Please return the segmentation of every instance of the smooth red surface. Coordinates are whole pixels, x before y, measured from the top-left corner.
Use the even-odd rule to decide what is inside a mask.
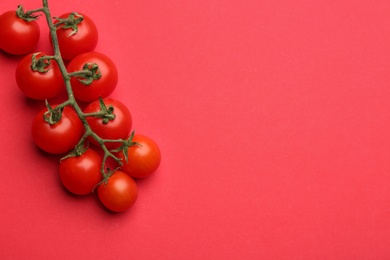
[[[311,1],[307,0],[243,1],[200,0],[196,1],[51,1],[53,16],[69,11],[77,11],[90,15],[99,30],[99,41],[96,51],[105,53],[118,65],[119,85],[111,96],[119,99],[129,106],[135,130],[154,139],[161,148],[162,160],[159,170],[148,179],[137,181],[139,197],[132,209],[124,214],[112,214],[102,208],[94,196],[83,199],[72,196],[61,187],[57,172],[58,158],[45,156],[33,145],[29,132],[31,120],[43,104],[27,100],[21,95],[12,76],[19,59],[0,53],[0,68],[2,125],[0,132],[2,147],[0,159],[2,168],[0,196],[0,255],[2,259],[279,259],[390,259],[390,2],[386,0]],[[2,0],[0,6],[2,12],[16,7],[21,2]],[[42,36],[37,50],[50,51],[49,40]],[[40,7],[39,0],[24,0],[25,9]],[[44,28],[44,18],[38,22]]]

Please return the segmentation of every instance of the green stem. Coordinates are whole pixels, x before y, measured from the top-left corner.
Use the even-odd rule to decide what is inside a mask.
[[[107,114],[107,112],[105,111],[98,111],[100,112],[88,113],[84,113],[84,116],[87,117],[93,117],[104,118],[102,119],[106,118],[110,120],[116,119],[115,118],[115,114]]]
[[[69,105],[73,107],[79,118],[82,122],[85,129],[85,135],[80,139],[79,144],[84,141],[90,136],[97,141],[104,152],[102,165],[101,166],[101,173],[106,177],[105,168],[106,160],[110,157],[120,164],[121,164],[121,160],[108,150],[106,146],[105,147],[105,142],[123,142],[122,139],[115,140],[111,140],[103,139],[93,132],[91,128],[86,119],[89,116],[96,116],[91,113],[87,114],[83,113],[74,96],[70,80],[72,76],[78,75],[78,73],[92,73],[89,71],[85,71],[69,73],[68,72],[65,65],[61,55],[58,39],[56,34],[57,26],[53,23],[48,3],[48,0],[43,0],[43,7],[35,10],[30,11],[30,13],[37,12],[43,12],[46,18],[47,23],[50,31],[50,36],[52,40],[53,48],[54,52],[54,56],[48,56],[56,61],[58,65],[63,78],[68,95],[68,100],[56,107],[64,107]]]
[[[91,71],[87,70],[81,70],[83,71],[79,71],[68,73],[69,77],[85,76],[89,76],[89,77],[93,75],[93,74]]]
[[[26,11],[26,15],[30,15],[34,13],[43,12],[44,12],[45,7],[41,8],[40,8]]]
[[[71,100],[66,100],[66,101],[56,106],[55,109],[60,110],[58,109],[63,109],[65,107],[69,105],[72,105],[70,101]]]
[[[86,132],[85,132],[81,139],[79,141],[77,145],[75,146],[78,147],[82,147],[84,144],[86,140],[90,134]]]
[[[122,143],[126,140],[120,139],[115,139],[117,140],[111,139],[104,139],[103,142],[106,143],[111,143],[122,142]]]
[[[46,56],[42,56],[38,59],[45,60],[49,60],[57,58],[55,56],[45,55]]]

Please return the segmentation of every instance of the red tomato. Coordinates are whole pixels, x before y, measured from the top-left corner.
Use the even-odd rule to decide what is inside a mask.
[[[129,176],[123,172],[119,170],[117,170],[109,177],[107,181],[98,186],[98,197],[102,204],[107,208],[112,211],[117,212],[121,212],[125,211],[131,207],[135,202],[137,198],[138,194],[137,186],[134,180]]]
[[[62,154],[72,150],[81,138],[84,132],[84,127],[78,116],[74,110],[69,107],[65,107],[62,113],[61,119],[55,124],[51,125],[44,120],[44,115],[47,110],[47,108],[41,110],[36,116],[33,120],[31,130],[33,140],[38,147],[47,152],[53,154]]]
[[[15,11],[7,11],[0,16],[0,22],[1,26],[0,33],[0,48],[6,52],[11,54],[18,55],[27,54],[33,51],[37,44],[39,40],[40,34],[40,30],[37,21],[31,21],[29,22],[18,17]]]
[[[60,179],[65,188],[71,192],[78,195],[85,195],[91,193],[93,189],[102,179],[102,175],[100,171],[102,160],[98,153],[90,148],[79,156],[70,157],[62,160],[59,168],[59,173]]]
[[[87,52],[93,51],[97,45],[98,39],[98,32],[96,26],[92,20],[87,16],[83,14],[74,15],[76,19],[81,17],[80,15],[84,16],[83,17],[82,21],[77,24],[77,32],[73,33],[73,28],[65,28],[64,25],[60,25],[57,30],[57,36],[61,53],[62,58],[66,60],[70,60],[80,54]],[[66,13],[58,17],[61,19],[68,18],[71,13]],[[51,42],[51,36],[50,39]]]
[[[118,158],[122,159],[123,165],[121,168],[126,173],[132,177],[137,178],[144,178],[149,176],[156,171],[160,164],[161,158],[161,153],[159,148],[155,142],[150,138],[146,136],[138,134],[135,134],[132,141],[138,144],[131,146],[127,149],[128,160],[126,163],[125,157],[122,151],[118,154]]]
[[[101,74],[101,77],[92,81],[91,83],[87,85],[81,82],[86,78],[82,78],[77,76],[71,78],[71,83],[75,98],[81,101],[87,102],[91,102],[96,100],[100,97],[104,98],[108,96],[113,92],[116,87],[118,80],[118,72],[116,67],[112,60],[105,55],[100,53],[94,52],[89,52],[80,55],[76,57],[68,64],[67,68],[68,72],[82,71],[85,64],[97,64],[99,70]]]
[[[17,84],[20,90],[28,97],[33,99],[42,100],[48,99],[56,96],[61,90],[64,85],[64,82],[60,70],[56,61],[52,60],[50,61],[50,65],[46,65],[45,67],[46,72],[33,71],[31,68],[33,54],[29,54],[23,58],[17,66],[15,75]],[[44,53],[40,53],[33,59],[37,60],[41,57],[46,55]]]
[[[121,139],[126,139],[129,135],[132,125],[132,118],[130,113],[127,107],[122,103],[115,99],[107,98],[103,100],[106,106],[106,107],[113,106],[113,114],[115,114],[115,119],[109,121],[105,124],[103,119],[98,117],[87,117],[87,121],[92,129],[97,135],[103,139],[108,139],[112,140]],[[101,111],[99,99],[88,105],[85,109],[83,113],[95,113]],[[105,142],[107,149],[114,149],[119,147],[122,143],[114,142]],[[97,144],[97,143],[94,139],[90,137],[89,139],[92,143]]]

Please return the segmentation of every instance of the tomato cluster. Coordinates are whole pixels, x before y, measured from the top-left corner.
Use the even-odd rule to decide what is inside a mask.
[[[3,13],[0,17],[1,28],[0,33],[0,49],[10,54],[23,55],[16,69],[15,75],[17,86],[24,95],[41,102],[45,99],[46,107],[39,112],[32,121],[31,131],[32,139],[37,146],[47,153],[63,155],[59,167],[59,178],[64,187],[73,194],[86,195],[96,190],[98,198],[105,207],[115,212],[123,212],[133,205],[138,195],[136,179],[148,177],[156,171],[160,164],[161,154],[158,146],[150,137],[132,132],[132,116],[127,106],[122,101],[108,97],[117,88],[118,78],[118,70],[114,62],[106,55],[94,51],[98,41],[98,31],[92,19],[84,14],[74,12],[55,17],[49,26],[55,26],[48,38],[54,49],[54,56],[39,52],[33,53],[40,37],[40,30],[36,20],[38,16],[33,12],[25,12],[20,5],[17,10]],[[64,87],[68,93],[68,99],[62,103],[51,105],[47,100],[57,96]],[[113,158],[116,164],[113,171],[106,166],[108,158]],[[64,59],[69,64],[65,67]],[[83,110],[78,103],[83,103]],[[45,16],[50,12],[44,12]]]

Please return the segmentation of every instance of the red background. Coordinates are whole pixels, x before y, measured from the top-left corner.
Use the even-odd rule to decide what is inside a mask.
[[[0,255],[2,259],[287,259],[390,259],[390,251],[390,2],[386,0],[339,1],[285,0],[239,0],[89,1],[50,1],[53,17],[69,11],[84,12],[95,21],[100,34],[97,50],[111,57],[119,68],[119,85],[113,95],[128,105],[132,113],[135,130],[152,137],[159,143],[163,157],[161,166],[154,176],[139,182],[139,198],[134,207],[124,214],[113,214],[105,210],[94,196],[83,198],[72,196],[63,189],[58,178],[58,157],[45,155],[33,145],[30,135],[30,121],[43,104],[27,100],[17,89],[14,78],[14,70],[20,58],[0,53],[1,140],[0,217]],[[40,0],[1,0],[0,12],[12,9],[22,3],[27,10],[41,7]],[[40,20],[42,34],[37,50],[50,52],[44,18]]]

